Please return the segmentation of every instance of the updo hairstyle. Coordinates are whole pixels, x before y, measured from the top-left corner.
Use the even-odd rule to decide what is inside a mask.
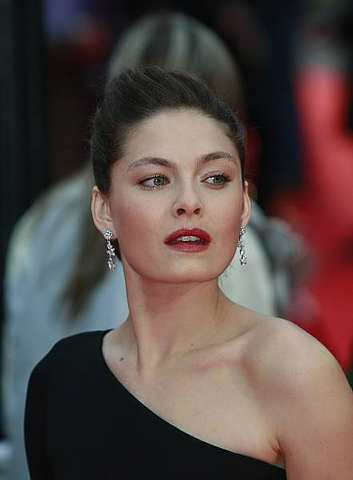
[[[205,83],[191,74],[179,71],[165,70],[157,66],[150,66],[124,72],[107,83],[103,97],[99,103],[93,122],[90,153],[96,185],[102,193],[109,194],[111,182],[111,166],[122,157],[127,136],[140,122],[162,111],[186,108],[196,110],[226,125],[229,137],[234,143],[240,159],[243,179],[245,148],[245,132],[239,120],[230,107],[210,91]]]

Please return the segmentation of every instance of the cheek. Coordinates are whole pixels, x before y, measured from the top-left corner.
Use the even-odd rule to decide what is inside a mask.
[[[141,245],[141,239],[147,241],[154,234],[160,230],[161,221],[160,214],[160,209],[155,205],[144,202],[143,204],[135,198],[129,198],[125,197],[125,199],[121,198],[115,203],[119,206],[114,211],[113,217],[119,243],[122,249],[128,248],[137,242]]]
[[[221,266],[223,271],[233,259],[238,243],[241,218],[243,210],[242,196],[237,191],[233,194],[228,196],[227,201],[217,205],[214,204],[212,219],[211,221],[214,227],[215,234],[215,252],[217,252],[217,260]]]
[[[229,235],[236,237],[237,234],[240,227],[241,216],[243,211],[243,201],[242,196],[237,192],[235,192],[225,198],[221,199],[212,202],[212,223],[219,232],[220,236]]]

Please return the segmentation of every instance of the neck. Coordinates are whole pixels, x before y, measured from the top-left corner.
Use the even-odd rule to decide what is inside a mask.
[[[198,349],[212,344],[225,316],[226,306],[229,305],[229,301],[220,290],[216,279],[204,282],[177,284],[167,284],[146,279],[125,268],[125,276],[129,309],[129,316],[124,328],[129,350],[134,352],[138,373],[147,375],[172,360],[180,359],[192,350]]]

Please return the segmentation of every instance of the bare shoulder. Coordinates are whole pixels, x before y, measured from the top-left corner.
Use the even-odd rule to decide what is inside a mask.
[[[345,379],[344,373],[336,360],[326,347],[315,338],[304,330],[290,321],[280,318],[263,315],[241,306],[232,304],[231,308],[230,335],[231,341],[227,350],[234,359],[240,360],[250,376],[253,376],[254,380],[269,384],[273,387],[277,384],[277,388],[296,385],[299,387],[301,379],[305,380],[309,376],[314,374],[322,376],[334,376]]]
[[[337,387],[339,391],[346,390],[351,393],[346,377],[337,361],[327,348],[312,336],[291,322],[280,318],[258,316],[247,342],[246,358],[245,362],[255,382],[259,382],[261,387],[268,386],[277,395],[281,393],[293,395],[296,391],[300,396],[308,390],[308,386],[320,382]]]
[[[262,316],[258,316],[248,343],[248,361],[254,368],[258,368],[260,373],[270,380],[279,380],[284,375],[286,378],[289,374],[292,379],[298,380],[299,376],[304,375],[317,369],[332,369],[337,371],[338,374],[342,372],[336,360],[329,350],[316,339],[292,322],[279,318]]]
[[[307,478],[317,479],[326,478],[350,478],[353,470],[353,458],[351,454],[351,447],[353,443],[353,393],[341,368],[333,356],[323,345],[310,335],[292,323],[282,319],[263,317],[258,317],[247,342],[248,346],[245,363],[247,367],[248,377],[253,386],[259,401],[264,407],[274,429],[290,478],[296,479]]]

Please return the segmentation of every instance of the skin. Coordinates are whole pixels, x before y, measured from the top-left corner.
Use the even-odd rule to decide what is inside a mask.
[[[241,226],[249,222],[250,206],[246,183],[242,183],[238,154],[225,126],[197,111],[184,109],[161,112],[135,126],[126,141],[123,156],[114,164],[111,174],[112,186],[107,196],[94,187],[92,194],[92,212],[94,221],[101,234],[109,227],[119,242],[127,289],[129,316],[124,325],[104,336],[103,351],[107,366],[135,397],[156,414],[178,428],[202,440],[225,449],[285,467],[288,480],[351,479],[353,470],[353,395],[337,362],[322,345],[299,328],[284,320],[266,317],[230,302],[218,288],[217,279],[233,258]],[[193,254],[172,250],[164,244],[165,237],[178,228],[202,228],[210,234],[212,240],[207,250]],[[166,160],[173,166],[146,164],[136,166],[135,162],[150,157]],[[230,182],[224,182],[222,175],[227,175]],[[150,179],[158,173],[158,180]],[[158,189],[147,188],[159,184]]]

